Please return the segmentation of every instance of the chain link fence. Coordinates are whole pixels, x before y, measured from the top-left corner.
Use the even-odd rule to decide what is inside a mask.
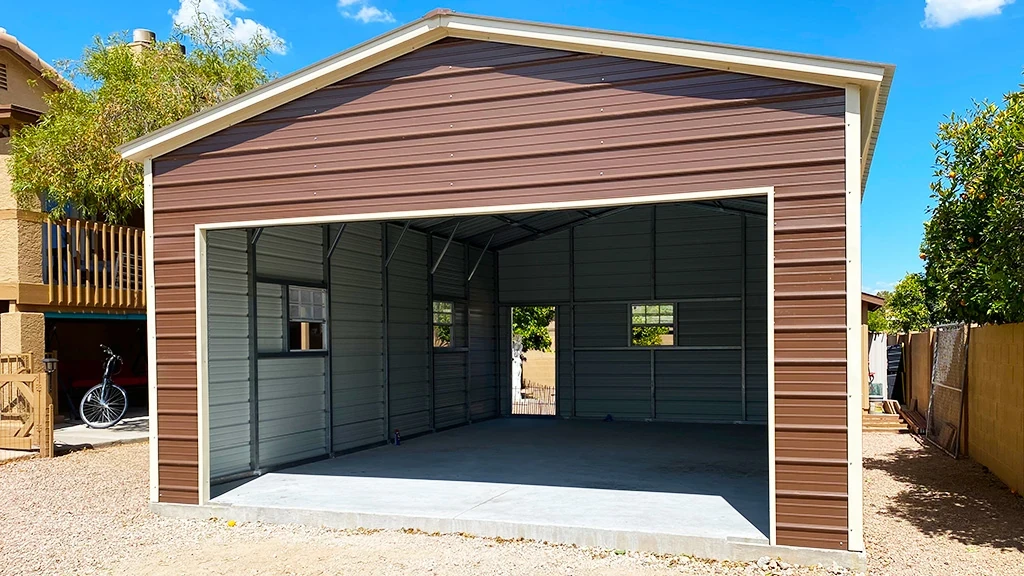
[[[969,332],[969,328],[963,324],[937,326],[935,331],[930,400],[928,408],[926,434],[927,439],[953,456],[957,456],[962,418],[966,379]]]

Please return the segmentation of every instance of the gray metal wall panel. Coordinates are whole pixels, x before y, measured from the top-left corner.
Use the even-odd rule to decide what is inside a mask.
[[[529,303],[541,305],[548,305],[569,300],[569,235],[566,231],[501,251],[500,260],[500,300],[504,303]]]
[[[385,407],[383,329],[383,306],[381,226],[376,223],[348,223],[331,258],[331,300],[330,304],[331,342],[333,451],[342,451],[378,443],[386,439],[384,416]],[[333,241],[341,225],[332,225],[330,237]]]
[[[627,303],[596,303],[594,304],[577,304],[575,308],[575,326],[574,343],[575,347],[621,347],[628,346],[630,342],[629,307]]]
[[[652,221],[650,208],[639,207],[575,228],[574,283],[576,301],[622,299],[649,299],[651,295],[651,233]]]
[[[725,346],[740,347],[742,340],[742,303],[739,299],[722,301],[686,301],[676,304],[677,327],[676,344],[680,346],[693,346],[716,347]]]
[[[303,226],[285,226],[265,228],[258,241],[256,252],[256,267],[258,276],[316,283],[323,283],[322,230],[321,225],[305,225]]]
[[[498,316],[497,321],[498,325],[499,383],[498,389],[499,393],[499,413],[502,417],[511,415],[511,309],[507,306],[500,305],[498,309]],[[499,259],[499,266],[503,266],[504,254],[503,252]]]
[[[657,260],[656,264],[657,298],[684,298],[699,297],[740,296],[742,251],[740,228],[741,216],[719,213],[705,209],[682,204],[658,206],[656,212]]]
[[[747,249],[746,264],[746,339],[747,353],[746,388],[747,416],[748,420],[766,422],[768,414],[768,368],[767,317],[767,235],[768,231],[766,219],[747,217],[746,244]]]
[[[618,419],[647,419],[650,415],[650,352],[646,350],[630,351],[597,351],[591,352],[579,351],[575,352],[576,380],[576,412],[579,417],[599,418],[609,414]]]
[[[466,283],[465,260],[465,249],[463,244],[453,241],[441,260],[433,276],[433,292],[436,300],[444,297],[455,298],[465,298]],[[431,262],[436,262],[444,248],[447,237],[435,236],[432,241],[433,251],[433,258]]]
[[[736,350],[674,350],[666,348],[655,351],[656,402],[656,415],[659,420],[678,421],[742,421],[742,398],[740,382],[740,352]]]
[[[436,351],[433,357],[433,371],[434,375],[433,386],[434,426],[439,429],[446,428],[465,423],[469,420],[466,413],[466,353],[459,351]]]
[[[256,283],[256,303],[258,350],[262,352],[284,352],[284,288],[281,284],[261,283]]]
[[[573,347],[572,315],[570,306],[566,305],[556,307],[556,361],[557,365],[556,384],[556,392],[558,399],[558,415],[563,418],[573,416],[573,393],[572,389],[573,369],[572,361]]]
[[[207,301],[209,313],[207,319],[208,376],[210,427],[210,475],[214,478],[251,470],[250,447],[250,400],[247,237],[245,230],[215,230],[207,232]]]
[[[411,231],[406,233],[396,250],[388,268],[389,325],[388,330],[388,383],[390,428],[400,430],[403,435],[414,434],[430,430],[429,354],[431,354],[430,313],[427,302],[429,269],[426,236]],[[401,233],[401,227],[388,225],[388,250],[393,250]]]
[[[574,228],[575,328],[571,333],[569,308],[559,313],[560,341],[565,340],[559,362],[559,414],[572,414],[572,354],[569,348],[621,348],[592,353],[576,350],[576,415],[599,416],[619,410],[624,417],[690,421],[743,420],[743,400],[747,401],[747,420],[765,422],[767,409],[766,229],[765,220],[747,216],[747,383],[745,395],[740,373],[743,258],[742,217],[684,204],[637,208]],[[658,349],[654,356],[654,375],[657,386],[652,407],[650,350],[620,350],[629,345],[629,301],[644,302],[653,300],[677,304],[677,346],[736,349],[692,351]],[[507,250],[500,253],[501,302],[508,303],[531,301],[530,278],[524,274],[523,255],[543,255],[544,261],[565,261],[548,249],[540,250],[531,243],[515,247],[516,254],[509,260]],[[549,268],[543,270],[545,284],[559,283]],[[615,408],[616,381],[620,384],[619,398],[627,408]],[[655,298],[651,299],[651,276],[656,280]],[[627,366],[615,365],[623,358],[629,359]],[[646,354],[646,365],[638,358]],[[624,372],[622,379],[610,377]],[[561,247],[568,254],[568,242]]]
[[[258,376],[259,450],[261,466],[272,466],[327,454],[326,432],[325,358],[321,356],[295,356],[258,359]]]
[[[475,421],[497,416],[497,352],[495,300],[495,259],[492,252],[487,252],[483,256],[470,284],[470,300],[469,304],[470,322],[470,418]],[[472,248],[468,251],[470,256],[468,264],[471,270],[480,255],[478,250]]]

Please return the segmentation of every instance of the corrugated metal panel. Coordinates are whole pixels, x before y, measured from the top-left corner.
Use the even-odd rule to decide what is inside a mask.
[[[740,297],[742,279],[741,275],[742,247],[740,228],[741,216],[719,213],[688,205],[673,205],[657,207],[657,258],[656,269],[658,298],[675,298]]]
[[[283,352],[285,347],[284,334],[284,286],[280,284],[264,283],[256,283],[256,303],[258,351],[262,353],[275,352]]]
[[[433,359],[433,387],[434,424],[437,429],[447,428],[468,422],[466,410],[466,353],[462,351],[439,351],[434,352]]]
[[[500,301],[507,303],[531,303],[541,305],[548,305],[569,300],[569,235],[566,231],[501,251],[500,262],[501,271],[499,276],[500,288]]]
[[[747,420],[767,422],[768,382],[767,311],[767,220],[748,217],[746,221],[746,342],[747,368],[746,373]]]
[[[259,455],[261,467],[280,465],[326,454],[326,406],[325,359],[321,356],[291,356],[278,358],[262,358],[258,360],[257,371],[258,375]]]
[[[430,314],[427,301],[429,265],[426,236],[411,231],[406,233],[396,250],[387,270],[388,276],[389,325],[388,330],[388,373],[390,428],[400,430],[402,435],[410,435],[430,430],[429,356],[432,352],[429,326]],[[388,250],[393,250],[401,233],[401,227],[388,225]]]
[[[217,230],[207,233],[207,299],[210,311],[207,322],[208,371],[210,432],[210,475],[214,478],[251,470],[250,434],[249,309],[248,284],[247,235],[245,230]]]
[[[651,296],[652,221],[650,208],[640,207],[575,228],[574,283],[576,301],[623,299],[648,300]]]
[[[566,305],[556,307],[556,360],[557,364],[556,387],[556,393],[558,397],[558,415],[564,418],[573,417],[573,345],[572,314],[571,307]]]
[[[499,382],[503,384],[498,386],[499,395],[499,412],[501,416],[511,416],[511,330],[511,309],[501,304],[498,308],[498,317],[497,322],[498,326]],[[499,255],[499,268],[503,265]]]
[[[433,276],[433,292],[436,299],[447,297],[456,298],[465,298],[466,279],[465,264],[465,249],[463,244],[453,241],[441,260]],[[433,253],[433,262],[437,262],[446,244],[447,236],[443,237],[435,236],[432,241]]]
[[[495,270],[493,253],[488,252],[483,256],[470,284],[470,374],[470,418],[475,421],[497,416],[497,352],[495,300]],[[471,268],[479,257],[479,251],[471,248],[469,263]]]
[[[574,342],[575,347],[622,347],[630,345],[630,314],[629,303],[604,303],[600,304],[577,304],[575,308],[575,319]]]
[[[256,248],[256,264],[257,276],[261,278],[270,278],[317,283],[323,283],[323,228],[317,224],[306,226],[290,226],[265,228],[259,238]]]
[[[658,420],[691,422],[708,421],[742,421],[741,366],[739,350],[674,350],[666,348],[655,351],[656,400],[656,416]]]
[[[331,300],[330,304],[332,356],[333,450],[342,451],[381,442],[387,438],[384,421],[385,411],[383,328],[382,243],[381,225],[374,223],[348,223],[331,258],[330,268]],[[335,225],[330,228],[332,241],[336,236],[339,226]]]
[[[406,210],[586,199],[774,186],[776,193],[777,316],[818,302],[816,316],[831,330],[833,320],[845,325],[845,275],[844,90],[785,81],[598,56],[574,56],[538,48],[460,41],[437,43],[227,129],[154,161],[154,183],[158,404],[161,413],[159,470],[160,501],[195,503],[198,494],[197,435],[194,346],[181,345],[180,334],[195,331],[194,229],[195,223],[362,213],[389,208]],[[815,453],[845,459],[846,431],[838,419],[826,442],[807,432],[781,429],[777,441],[780,472],[800,471],[778,499],[779,543],[846,547],[845,474],[835,475],[805,462]],[[831,407],[845,409],[845,332],[814,332],[779,324],[776,375],[778,413],[798,420],[815,418],[819,406],[792,396],[802,388]],[[830,501],[811,493],[823,485]],[[785,259],[811,258],[799,267]]]
[[[603,417],[609,414],[615,418],[636,420],[650,418],[651,392],[650,355],[648,350],[630,351],[576,351],[575,356],[576,373],[575,377],[576,409],[577,416],[594,418]]]

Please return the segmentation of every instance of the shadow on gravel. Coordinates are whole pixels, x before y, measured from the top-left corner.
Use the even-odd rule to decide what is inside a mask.
[[[1024,499],[1012,494],[1000,480],[977,463],[966,458],[955,460],[929,445],[917,448],[903,448],[883,458],[864,458],[865,469],[882,470],[897,480],[913,485],[894,496],[882,512],[908,521],[929,537],[943,535],[967,545],[987,546],[1024,551]]]

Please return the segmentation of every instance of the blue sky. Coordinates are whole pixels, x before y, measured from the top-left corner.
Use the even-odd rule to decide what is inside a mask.
[[[863,204],[863,285],[868,292],[890,287],[907,272],[920,270],[919,245],[929,199],[933,154],[931,146],[937,123],[951,112],[969,108],[972,99],[997,99],[1024,81],[1024,1],[1004,0],[797,0],[774,2],[742,0],[721,1],[603,1],[341,0],[295,0],[285,3],[266,0],[202,0],[205,9],[228,16],[240,37],[260,28],[281,38],[285,49],[273,56],[268,66],[277,73],[285,74],[414,19],[440,5],[461,12],[660,35],[894,63],[897,72]],[[51,0],[30,10],[6,12],[0,24],[48,61],[75,58],[94,35],[144,27],[166,38],[183,0],[105,0],[99,3],[62,0]],[[187,18],[187,10],[176,17]]]

